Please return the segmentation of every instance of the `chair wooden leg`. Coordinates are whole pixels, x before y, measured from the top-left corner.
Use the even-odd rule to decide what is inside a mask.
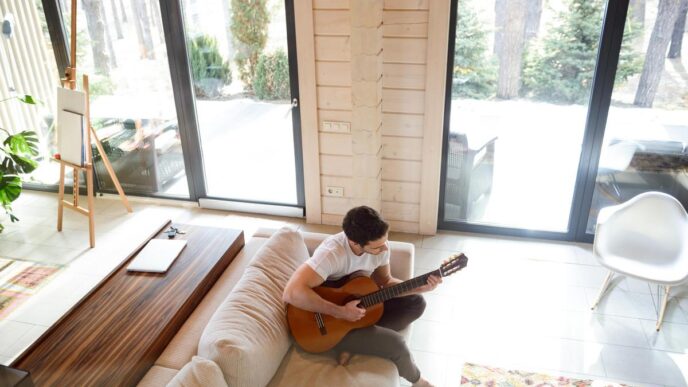
[[[591,310],[595,310],[594,309],[598,304],[603,296],[608,287],[612,277],[613,277],[613,272],[609,271],[604,281],[597,297],[595,301],[591,307]]]
[[[656,327],[656,331],[659,331],[662,324],[665,312],[669,297],[670,293],[670,286],[665,286],[664,289],[664,299],[661,307],[659,316]]]

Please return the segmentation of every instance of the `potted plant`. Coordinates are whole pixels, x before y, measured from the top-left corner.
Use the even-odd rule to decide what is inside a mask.
[[[13,214],[11,206],[12,202],[20,196],[22,188],[22,175],[30,174],[38,165],[38,138],[36,132],[27,130],[16,133],[0,127],[0,206],[9,217],[12,222],[20,220]],[[35,105],[35,101],[29,94],[22,97],[11,97],[0,101],[4,102],[16,99],[26,104]],[[0,234],[5,227],[0,222]]]

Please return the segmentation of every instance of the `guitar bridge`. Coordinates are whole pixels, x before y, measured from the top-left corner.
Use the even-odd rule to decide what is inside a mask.
[[[327,335],[327,330],[325,326],[324,321],[321,314],[319,313],[315,313],[314,315],[316,322],[317,325],[321,335]]]

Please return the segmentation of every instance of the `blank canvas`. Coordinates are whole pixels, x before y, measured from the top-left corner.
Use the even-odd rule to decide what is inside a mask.
[[[58,152],[63,160],[75,164],[84,166],[85,160],[85,143],[87,126],[84,117],[86,106],[86,96],[84,92],[58,87],[57,90],[57,122]]]

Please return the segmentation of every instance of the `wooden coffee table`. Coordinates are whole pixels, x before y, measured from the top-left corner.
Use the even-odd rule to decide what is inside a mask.
[[[108,385],[134,385],[142,378],[189,316],[244,245],[243,231],[235,230],[174,224],[187,234],[176,235],[175,239],[188,239],[187,245],[165,274],[127,272],[126,267],[136,252],[64,317],[12,364],[14,368],[29,371],[36,386],[49,385],[73,386]],[[166,235],[161,231],[155,238],[167,239]]]

